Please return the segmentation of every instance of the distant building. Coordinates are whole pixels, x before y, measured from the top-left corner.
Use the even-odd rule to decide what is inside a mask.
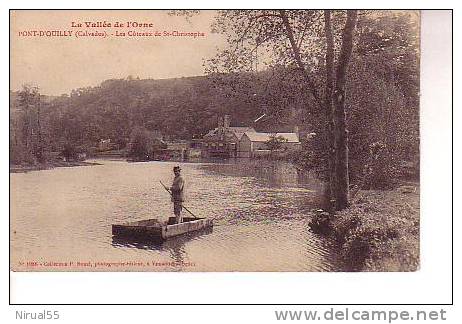
[[[285,138],[286,142],[281,143],[282,148],[289,149],[293,149],[297,148],[301,145],[298,134],[294,132],[292,133],[269,133],[249,132],[245,132],[242,137],[239,143],[237,156],[240,157],[248,157],[248,158],[270,154],[271,152],[268,146],[267,147],[267,142],[273,137],[280,137]]]
[[[202,139],[202,157],[238,157],[238,146],[242,137],[246,132],[250,133],[255,132],[255,129],[251,127],[234,127],[230,126],[230,119],[228,115],[223,118],[219,118],[218,127],[208,132]]]
[[[236,127],[230,126],[230,120],[228,115],[218,119],[218,127],[211,130],[204,136],[201,143],[192,143],[191,147],[201,147],[203,157],[244,157],[249,158],[271,154],[271,150],[267,143],[274,137],[281,137],[285,140],[281,144],[281,150],[296,149],[301,147],[299,126],[295,126],[293,132],[284,132],[272,133],[258,132],[252,127]]]

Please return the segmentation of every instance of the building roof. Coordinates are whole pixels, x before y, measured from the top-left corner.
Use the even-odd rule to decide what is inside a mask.
[[[255,129],[251,127],[229,127],[228,130],[235,134],[239,141],[241,139],[245,132],[255,132]],[[212,136],[216,134],[218,130],[218,128],[213,128],[215,129],[210,130],[204,137]]]
[[[254,128],[250,127],[229,127],[229,128],[237,137],[240,140],[244,134],[244,133],[249,132],[256,132]]]
[[[270,133],[250,132],[245,132],[245,135],[253,142],[265,142],[271,139],[271,137],[278,136],[280,136],[286,139],[288,143],[298,143],[300,142],[297,133]]]

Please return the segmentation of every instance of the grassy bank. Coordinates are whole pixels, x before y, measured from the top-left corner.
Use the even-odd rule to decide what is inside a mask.
[[[95,162],[77,161],[66,162],[64,161],[51,161],[53,162],[39,163],[32,165],[26,165],[28,164],[20,165],[10,165],[10,173],[17,173],[33,171],[50,169],[58,167],[69,167],[82,166],[101,165]]]
[[[419,267],[419,231],[420,227],[419,188],[418,184],[411,184],[394,190],[386,191],[361,191],[350,208],[340,212],[331,219],[330,226],[330,233],[340,245],[341,256],[348,271],[416,271]]]

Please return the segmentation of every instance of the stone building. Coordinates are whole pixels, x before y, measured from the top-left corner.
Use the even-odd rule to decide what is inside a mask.
[[[202,139],[202,157],[221,157],[225,158],[238,156],[238,149],[239,143],[244,133],[255,133],[255,129],[251,127],[236,127],[230,126],[230,119],[228,115],[225,115],[224,118],[219,118],[218,123],[218,127],[208,132]]]

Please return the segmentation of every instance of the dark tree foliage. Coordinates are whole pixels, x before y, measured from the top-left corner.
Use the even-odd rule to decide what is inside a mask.
[[[149,131],[141,127],[136,127],[131,134],[130,149],[128,153],[128,156],[136,160],[142,161],[143,160],[148,160],[152,153],[153,145],[153,141],[150,135]]]
[[[283,144],[287,142],[287,139],[282,136],[278,136],[274,135],[275,136],[271,136],[269,140],[265,142],[265,144],[268,148],[269,150],[273,152],[273,151],[280,150],[283,146]]]
[[[18,163],[23,162],[33,164],[44,161],[44,147],[42,125],[42,99],[38,87],[29,85],[24,85],[21,91],[15,94],[10,93],[12,106],[10,108],[10,156],[13,163]]]
[[[65,159],[67,161],[73,161],[77,160],[78,156],[78,152],[75,146],[70,143],[65,143],[62,152],[61,150],[61,154]]]

